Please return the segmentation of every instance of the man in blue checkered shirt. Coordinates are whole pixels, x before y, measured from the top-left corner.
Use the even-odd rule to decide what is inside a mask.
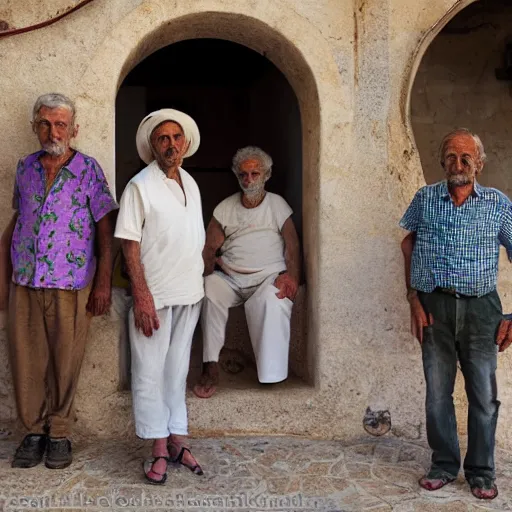
[[[458,359],[464,377],[469,405],[468,418],[468,448],[464,463],[465,476],[475,497],[482,499],[493,499],[499,493],[495,484],[494,452],[496,423],[500,403],[497,398],[496,378],[497,352],[505,350],[512,341],[511,321],[503,320],[501,304],[496,288],[500,244],[504,246],[512,261],[512,202],[498,190],[479,185],[476,180],[486,160],[482,141],[466,129],[458,129],[444,137],[440,150],[440,159],[446,177],[444,181],[420,188],[399,224],[409,232],[402,242],[409,302],[411,310],[411,330],[421,344],[426,387],[427,436],[432,452],[432,468],[418,483],[427,490],[436,490],[456,479],[460,468],[460,454],[452,395],[454,388]]]

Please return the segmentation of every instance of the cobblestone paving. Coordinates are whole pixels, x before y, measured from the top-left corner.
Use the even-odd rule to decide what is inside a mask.
[[[144,483],[140,461],[149,454],[150,443],[134,439],[114,443],[106,442],[79,441],[74,444],[75,460],[71,467],[58,471],[46,469],[43,465],[28,470],[10,469],[10,461],[17,442],[9,437],[0,441],[0,510],[135,510],[139,511],[174,510],[199,511],[207,510],[250,511],[303,511],[307,510],[340,511],[447,511],[512,510],[512,491],[509,479],[512,473],[512,454],[497,450],[499,497],[491,502],[483,502],[472,497],[462,476],[455,482],[436,492],[423,491],[416,483],[429,464],[429,451],[425,446],[391,439],[370,440],[352,445],[334,441],[316,441],[285,437],[243,437],[192,440],[192,448],[205,470],[205,476],[196,476],[184,467],[170,467],[168,480],[165,486],[151,486]]]

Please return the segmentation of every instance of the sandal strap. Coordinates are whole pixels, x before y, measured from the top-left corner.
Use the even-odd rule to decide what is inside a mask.
[[[456,480],[457,476],[449,473],[439,468],[434,468],[429,471],[424,477],[425,479],[430,480],[439,480],[446,484]]]
[[[183,465],[189,469],[196,474],[202,475],[203,471],[201,467],[193,455],[189,447],[176,443],[171,442],[170,444],[175,444],[173,445],[180,449],[179,454],[175,458],[171,458],[171,463],[178,463]],[[183,462],[183,457],[185,452],[188,452],[193,459],[194,459],[195,463],[188,464]]]
[[[441,475],[441,476],[434,478],[427,478],[427,480],[439,480],[443,482],[443,484],[446,484],[456,480],[455,478],[447,476],[448,475]]]
[[[166,472],[162,473],[160,473],[154,470],[153,467],[155,463],[162,459],[166,460],[167,463],[169,463],[169,457],[165,456],[157,456],[150,459],[149,460],[150,464],[151,462],[151,467],[150,471],[155,474],[161,476],[165,476],[166,474]]]
[[[174,463],[179,462],[177,463],[182,463],[183,457],[186,450],[192,456],[191,451],[188,447],[181,445],[181,448],[177,457],[171,460]],[[177,448],[180,448],[180,445],[174,443]]]
[[[476,476],[468,478],[468,482],[471,489],[477,488],[485,490],[491,490],[495,488],[495,484],[494,479],[484,476]]]

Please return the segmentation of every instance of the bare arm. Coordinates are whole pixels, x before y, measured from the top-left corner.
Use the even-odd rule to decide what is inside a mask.
[[[299,240],[291,217],[289,217],[282,226],[281,233],[284,242],[285,250],[285,261],[287,269],[285,273],[279,275],[276,279],[274,284],[280,291],[276,294],[279,299],[287,298],[294,300],[297,292],[301,273],[301,257]]]
[[[431,313],[428,318],[420,301],[416,290],[411,287],[411,261],[416,239],[416,232],[411,232],[402,240],[401,247],[404,258],[405,279],[407,290],[407,300],[409,301],[411,314],[411,332],[415,338],[417,338],[421,345],[423,341],[423,328],[434,322]]]
[[[106,214],[96,223],[96,245],[98,254],[96,274],[95,274],[93,287],[88,300],[87,310],[95,316],[103,315],[109,311],[111,303],[111,288],[112,266],[112,226],[110,214]]]
[[[98,266],[96,274],[96,281],[109,287],[111,283],[112,265],[112,246],[113,232],[111,219],[111,215],[107,214],[98,221],[96,228],[96,236],[98,248]]]
[[[133,295],[140,295],[149,292],[140,255],[140,243],[135,241],[123,239],[122,242],[122,248],[126,264],[127,272],[129,276]]]
[[[13,215],[7,226],[3,232],[0,241],[0,311],[7,310],[9,293],[9,288],[12,276],[12,265],[10,253],[13,233],[18,216],[17,210]]]
[[[282,227],[281,233],[283,237],[285,248],[285,260],[288,274],[299,284],[301,273],[301,255],[299,239],[292,219],[290,216],[285,222]]]
[[[132,290],[135,325],[137,329],[142,330],[145,336],[149,337],[153,334],[153,330],[159,329],[159,322],[155,307],[153,298],[147,284],[141,259],[140,250],[140,243],[135,241],[122,239],[122,248],[125,259],[127,271],[129,276]]]
[[[207,228],[205,246],[202,253],[204,262],[204,275],[206,276],[213,273],[217,257],[216,256],[217,252],[222,246],[225,240],[225,235],[221,225],[213,216]]]
[[[411,232],[402,240],[401,247],[404,258],[405,280],[408,294],[411,289],[411,281],[410,276],[412,255],[415,243],[416,233]]]

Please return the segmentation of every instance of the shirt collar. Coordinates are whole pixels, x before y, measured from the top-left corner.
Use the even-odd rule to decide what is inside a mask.
[[[166,175],[160,168],[156,160],[153,160],[149,165],[152,169],[153,173],[160,179],[165,182],[166,181],[174,181],[169,179]],[[180,167],[178,168],[180,176],[183,182],[183,169]]]
[[[79,172],[79,170],[83,163],[83,155],[78,151],[72,148],[71,148],[73,152],[69,159],[65,163],[60,169],[66,169],[76,178]],[[44,150],[40,150],[37,154],[36,161],[39,165],[39,170],[42,171],[43,167],[40,160],[44,156],[45,152]]]
[[[441,182],[441,186],[439,190],[439,194],[442,198],[447,199],[445,198],[450,198],[449,192],[446,179]],[[473,191],[471,195],[474,197],[480,197],[482,193],[482,187],[475,178]]]

